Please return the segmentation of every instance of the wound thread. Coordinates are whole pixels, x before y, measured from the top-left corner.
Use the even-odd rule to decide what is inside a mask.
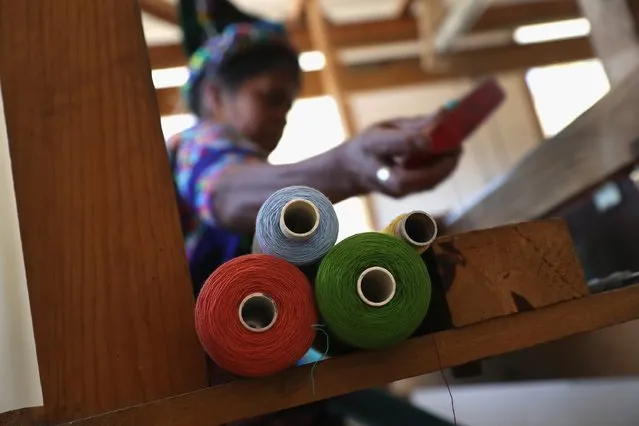
[[[338,219],[332,204],[322,193],[312,188],[301,186],[292,186],[276,191],[263,204],[257,215],[254,250],[258,249],[263,253],[281,258],[297,266],[308,265],[319,262],[337,241],[339,229]]]
[[[315,283],[315,296],[320,315],[330,334],[343,343],[352,347],[368,349],[390,346],[408,338],[421,324],[427,312],[431,296],[431,282],[425,265],[415,250],[397,238],[380,233],[370,232],[351,236],[338,243],[326,256],[320,265]]]
[[[295,365],[311,347],[316,334],[315,325],[318,321],[311,284],[301,271],[284,260],[264,254],[253,254],[237,257],[224,264],[214,271],[204,284],[196,302],[195,313],[196,332],[205,351],[218,366],[236,376],[249,377],[261,377],[277,373]]]

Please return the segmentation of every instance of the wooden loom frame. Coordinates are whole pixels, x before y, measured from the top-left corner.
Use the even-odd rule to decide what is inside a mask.
[[[639,318],[639,288],[633,287],[594,296],[588,296],[416,338],[390,349],[359,353],[330,360],[317,368],[317,394],[311,392],[308,367],[297,368],[264,380],[244,381],[207,389],[205,359],[193,329],[193,299],[159,120],[137,3],[133,0],[95,1],[71,0],[0,1],[0,70],[17,200],[45,405],[0,416],[0,425],[173,425],[214,424],[313,401],[437,370],[436,349],[443,368]]]

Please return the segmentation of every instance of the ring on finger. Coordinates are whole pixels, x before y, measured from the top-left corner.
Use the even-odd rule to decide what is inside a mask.
[[[391,176],[391,172],[389,168],[384,166],[379,168],[376,173],[376,176],[379,182],[384,183],[388,182]]]

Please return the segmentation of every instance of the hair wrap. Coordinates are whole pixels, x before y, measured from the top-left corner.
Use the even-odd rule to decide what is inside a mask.
[[[191,55],[189,63],[189,78],[182,88],[183,96],[192,110],[196,109],[196,101],[200,84],[205,75],[215,76],[228,60],[248,50],[264,45],[280,45],[295,52],[294,48],[290,43],[285,27],[278,23],[258,19],[246,14],[233,6],[230,2],[223,0],[185,0],[196,1],[197,8],[196,13],[199,25],[209,39]]]

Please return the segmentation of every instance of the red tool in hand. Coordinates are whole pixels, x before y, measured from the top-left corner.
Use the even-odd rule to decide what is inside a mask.
[[[489,78],[478,85],[471,92],[461,99],[449,102],[436,114],[434,118],[423,130],[424,135],[428,137],[428,144],[425,148],[423,155],[412,156],[404,160],[405,167],[412,168],[417,168],[432,161],[437,156],[458,150],[464,140],[470,136],[497,108],[505,98],[504,92],[494,78]]]

